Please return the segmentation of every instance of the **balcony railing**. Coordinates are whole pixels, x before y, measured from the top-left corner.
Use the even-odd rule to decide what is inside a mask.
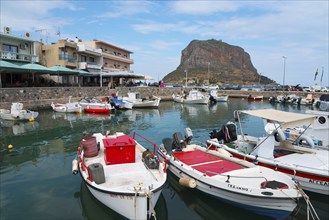
[[[38,56],[31,55],[27,54],[23,54],[11,52],[1,51],[0,52],[1,59],[14,60],[18,61],[33,62],[39,62],[39,60]]]
[[[65,54],[63,55],[59,55],[59,60],[63,60],[74,63],[75,61],[76,63],[77,59],[76,57],[69,56]]]

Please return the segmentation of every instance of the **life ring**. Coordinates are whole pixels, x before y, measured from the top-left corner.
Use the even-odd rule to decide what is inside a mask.
[[[297,145],[302,145],[303,142],[307,142],[306,143],[309,147],[313,149],[314,147],[314,143],[312,139],[308,136],[304,135],[301,135],[297,140]]]
[[[277,129],[274,134],[275,141],[277,142],[281,142],[285,140],[286,138],[286,137],[282,130],[281,129]]]

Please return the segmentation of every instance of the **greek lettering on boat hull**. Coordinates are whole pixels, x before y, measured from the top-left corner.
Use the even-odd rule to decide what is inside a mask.
[[[329,182],[327,182],[315,180],[310,179],[309,182],[310,183],[321,185],[325,186],[329,186]]]

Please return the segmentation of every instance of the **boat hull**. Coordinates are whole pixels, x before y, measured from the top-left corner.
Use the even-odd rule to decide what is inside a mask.
[[[175,102],[185,104],[196,104],[207,105],[209,101],[209,98],[208,97],[197,99],[185,99],[182,97],[175,97],[173,98]]]
[[[86,107],[88,108],[84,108],[84,111],[87,113],[102,114],[109,114],[111,110],[106,108],[90,108]]]
[[[299,182],[302,188],[307,191],[320,194],[329,195],[329,180],[328,171],[322,171],[317,167],[312,169],[303,167],[303,160],[298,164],[291,163],[282,161],[283,156],[280,163],[280,157],[273,160],[254,156],[249,154],[245,154],[227,146],[211,142],[213,145],[226,150],[231,153],[233,157],[245,160],[251,162],[255,163],[258,165],[269,168],[274,170],[279,171],[288,175],[296,181]],[[323,150],[323,154],[328,154],[328,151]],[[314,159],[317,157],[315,155]],[[316,172],[319,171],[320,173]]]
[[[106,206],[110,208],[121,215],[129,219],[149,219],[152,214],[152,209],[149,209],[148,214],[145,210],[148,210],[148,207],[152,207],[155,203],[156,204],[161,193],[161,190],[155,191],[152,195],[151,199],[144,194],[145,193],[140,193],[136,195],[132,193],[128,194],[119,192],[101,191],[93,187],[85,181],[87,183],[87,187],[94,197]]]
[[[168,160],[168,168],[177,178],[188,178],[196,180],[196,189],[208,195],[260,214],[278,218],[282,218],[286,217],[294,210],[297,205],[296,201],[291,198],[298,198],[298,194],[297,190],[291,187],[295,187],[291,184],[289,189],[284,193],[280,190],[269,191],[260,189],[258,189],[258,182],[252,184],[257,184],[252,186],[250,182],[248,184],[243,182],[248,182],[248,175],[239,177],[239,180],[233,178],[234,174],[228,175],[215,172],[214,176],[209,175],[215,167],[225,167],[219,169],[231,169],[226,167],[231,165],[233,170],[234,165],[228,163],[224,165],[216,164],[209,156],[205,155],[205,157],[210,159],[208,162],[202,161],[200,159],[200,152],[198,152],[198,159],[195,159],[200,161],[195,164],[191,162],[197,157],[189,157],[181,156],[186,159],[186,161],[192,165],[188,165],[181,161],[179,157],[171,156],[163,151],[160,155]],[[267,179],[273,177],[277,177],[279,181],[287,181],[293,184],[293,182],[285,175],[278,173],[273,176],[271,175],[275,172],[265,168],[262,171],[256,170],[260,168],[251,168],[247,173],[250,171],[254,174],[265,175]],[[273,196],[264,196],[268,193],[273,193]],[[238,171],[240,175],[244,175],[243,172]],[[200,166],[208,166],[207,168],[203,168]],[[203,169],[204,169],[204,172],[197,172]],[[290,196],[285,195],[290,192]],[[215,162],[224,162],[219,160]]]

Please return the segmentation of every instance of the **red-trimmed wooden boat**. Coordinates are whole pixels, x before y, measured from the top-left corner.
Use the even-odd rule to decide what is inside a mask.
[[[107,134],[96,133],[91,136],[85,134],[78,148],[77,158],[72,161],[72,170],[73,174],[79,173],[83,180],[94,197],[102,203],[118,213],[128,219],[148,219],[155,215],[154,208],[163,188],[165,187],[167,175],[166,170],[166,163],[158,159],[155,154],[157,149],[156,145],[136,133],[132,137],[120,132],[111,135]],[[144,147],[135,140],[137,136],[144,139],[143,141],[151,144],[149,149]]]
[[[297,143],[293,144],[289,138],[289,128],[293,128],[297,126],[303,126],[308,129],[318,116],[309,114],[302,114],[282,111],[271,109],[260,109],[256,110],[252,110],[236,111],[234,115],[240,126],[242,125],[240,115],[242,114],[263,119],[265,123],[265,130],[268,136],[262,137],[247,135],[242,132],[238,135],[236,125],[231,122],[224,125],[222,130],[218,132],[214,131],[210,134],[210,138],[207,143],[226,150],[234,157],[246,160],[271,169],[276,170],[291,176],[294,180],[298,182],[305,191],[309,191],[320,194],[329,195],[329,155],[328,150],[314,149],[298,146],[300,138],[296,137]],[[239,131],[243,131],[241,126]]]
[[[282,173],[235,158],[229,156],[228,152],[202,147],[200,145],[191,143],[192,133],[188,127],[185,131],[185,140],[179,131],[173,135],[173,140],[171,146],[166,146],[162,145],[159,149],[159,157],[168,160],[168,169],[179,178],[180,184],[187,187],[197,189],[209,195],[235,205],[263,215],[284,219],[294,210],[297,205],[297,201],[301,196],[300,191],[293,180],[288,176]]]
[[[250,95],[249,95],[247,99],[249,102],[259,101],[263,101],[263,96],[254,96],[254,97]]]

